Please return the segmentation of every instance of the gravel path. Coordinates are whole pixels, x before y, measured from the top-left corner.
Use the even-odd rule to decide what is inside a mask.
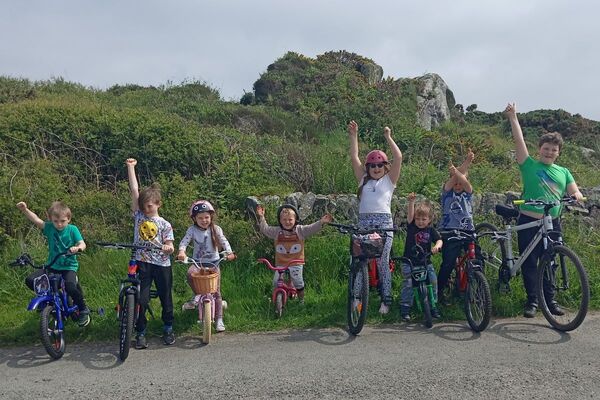
[[[413,399],[585,399],[600,398],[600,340],[600,314],[594,312],[579,329],[569,334],[552,330],[544,319],[496,319],[483,334],[473,334],[463,322],[436,324],[430,331],[417,323],[366,327],[359,337],[351,337],[345,331],[337,329],[294,331],[253,334],[218,334],[210,345],[204,347],[196,337],[179,338],[173,347],[164,346],[158,338],[152,338],[148,350],[132,350],[125,363],[118,362],[116,343],[69,345],[67,354],[60,361],[50,361],[42,347],[0,349],[0,399],[155,399],[308,398],[379,399],[384,398]]]

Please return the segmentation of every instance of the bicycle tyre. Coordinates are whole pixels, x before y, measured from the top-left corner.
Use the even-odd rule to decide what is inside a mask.
[[[120,324],[120,328],[119,357],[121,361],[125,361],[128,356],[130,348],[131,337],[134,325],[135,309],[135,295],[132,293],[128,293],[125,298],[121,313]]]
[[[202,303],[203,317],[203,335],[202,339],[204,344],[209,344],[211,339],[212,320],[211,309],[211,301],[206,301]]]
[[[47,304],[41,312],[40,321],[40,330],[42,343],[45,349],[52,359],[60,359],[64,354],[66,346],[64,336],[64,332],[58,330],[58,322],[54,304]]]
[[[367,261],[358,261],[352,263],[350,267],[348,286],[347,320],[349,333],[353,335],[358,335],[363,328],[367,313],[368,306],[369,286]]]
[[[467,288],[465,295],[465,314],[469,325],[473,331],[480,332],[486,329],[490,321],[492,309],[492,305],[490,289],[489,285],[485,276],[481,271],[472,271],[472,277],[469,278]]]
[[[283,314],[283,293],[281,292],[277,292],[275,302],[275,314],[277,318],[281,318]]]
[[[562,331],[570,331],[576,329],[582,323],[586,316],[588,308],[590,294],[587,274],[578,256],[570,249],[563,245],[556,245],[552,247],[553,256],[549,257],[545,255],[540,262],[540,266],[538,278],[538,296],[540,309],[547,320],[555,329]],[[565,313],[561,317],[551,313],[544,294],[544,282],[550,282],[556,292],[554,299]],[[569,280],[567,285],[561,284],[565,278]]]
[[[484,223],[477,224],[475,228],[476,240],[480,250],[483,263],[483,268],[487,281],[497,288],[499,289],[501,269],[507,257],[506,243],[502,240],[495,241],[489,236],[479,236],[485,232],[496,232],[500,230],[497,227],[491,223],[483,222]]]
[[[424,322],[425,328],[432,328],[433,324],[431,309],[431,305],[428,293],[428,289],[425,283],[421,282],[419,286],[419,295],[420,295],[423,307]]]

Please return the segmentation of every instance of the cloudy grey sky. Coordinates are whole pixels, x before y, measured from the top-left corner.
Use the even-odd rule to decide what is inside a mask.
[[[224,99],[239,99],[265,71],[268,65],[290,50],[312,57],[330,50],[347,50],[370,58],[383,67],[385,77],[413,77],[432,72],[439,73],[453,91],[457,101],[467,106],[475,102],[482,111],[499,111],[510,101],[516,101],[519,111],[560,108],[600,121],[599,93],[600,54],[598,50],[600,5],[599,1],[519,0],[490,1],[474,0],[439,1],[425,0],[303,0],[299,1],[273,0],[147,0],[141,1],[113,0],[0,0],[0,75],[40,80],[58,77],[98,88],[127,83],[158,85],[186,80],[201,80],[218,89]]]

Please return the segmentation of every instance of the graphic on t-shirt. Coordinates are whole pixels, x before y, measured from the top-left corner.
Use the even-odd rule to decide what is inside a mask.
[[[151,241],[155,239],[158,233],[158,229],[157,224],[150,220],[145,220],[139,227],[139,235],[141,239],[147,241]]]
[[[472,224],[472,219],[469,217],[465,217],[461,219],[460,224],[460,229],[463,230],[470,230],[473,225]]]
[[[285,243],[279,243],[276,247],[276,252],[280,254],[293,254],[298,253],[302,250],[302,246],[301,245],[297,243],[293,244]],[[288,247],[290,248],[286,248],[286,245],[290,246]]]
[[[424,230],[419,232],[415,234],[415,242],[416,244],[421,246],[430,242],[430,234],[428,230]]]
[[[560,198],[561,191],[560,190],[557,183],[553,180],[547,172],[548,171],[540,170],[535,173],[540,180],[540,187],[552,197],[556,198]]]

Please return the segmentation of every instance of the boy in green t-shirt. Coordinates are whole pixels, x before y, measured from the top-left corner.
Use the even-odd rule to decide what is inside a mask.
[[[529,154],[516,113],[516,107],[514,103],[509,103],[504,112],[510,123],[516,150],[516,159],[519,165],[523,187],[521,198],[527,200],[533,199],[560,200],[566,193],[582,201],[583,196],[570,172],[567,168],[554,164],[559,155],[563,142],[562,136],[557,132],[546,133],[540,137],[538,144],[539,160],[535,160]],[[538,289],[537,270],[538,261],[542,254],[543,247],[540,242],[523,264],[522,269],[524,285],[527,295],[527,302],[524,308],[524,317],[533,318],[537,310],[538,302],[537,293]],[[519,225],[534,221],[543,218],[543,212],[533,206],[522,206],[518,220]],[[518,242],[519,252],[522,253],[533,239],[538,229],[538,227],[518,231]],[[563,311],[554,299],[554,294],[549,287],[544,287],[544,295],[550,311],[554,315],[564,315]],[[560,231],[560,207],[555,207],[550,210],[553,220],[554,231]]]
[[[71,218],[71,210],[63,203],[58,201],[53,203],[47,212],[49,220],[44,221],[28,208],[26,202],[20,202],[15,206],[32,222],[42,231],[48,242],[48,263],[58,254],[67,251],[73,254],[85,250],[86,245],[80,232],[76,226],[70,224]],[[87,326],[90,321],[90,311],[85,302],[82,289],[78,281],[77,272],[79,266],[75,255],[59,258],[50,269],[52,272],[61,274],[65,282],[65,287],[67,292],[79,309],[78,325],[82,327]],[[26,278],[26,285],[33,290],[34,280],[45,272],[37,269]]]

